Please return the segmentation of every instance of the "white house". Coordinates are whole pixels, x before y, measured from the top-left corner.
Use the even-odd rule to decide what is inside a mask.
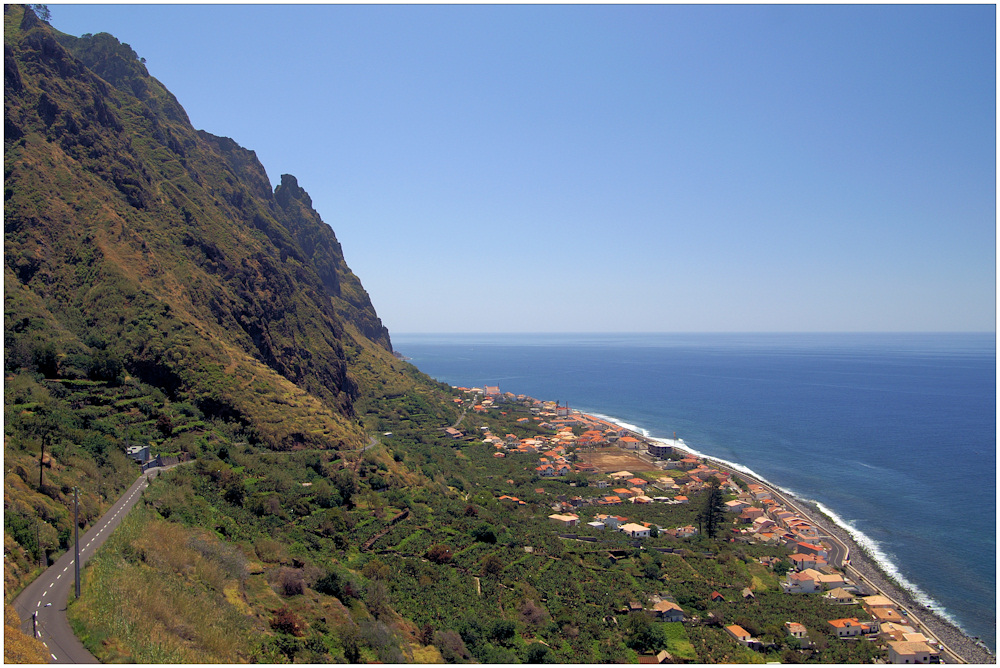
[[[574,514],[555,514],[548,516],[549,519],[565,527],[573,527],[577,525],[579,520],[578,516]]]
[[[657,617],[665,621],[674,622],[679,622],[684,620],[684,613],[680,606],[675,603],[668,601],[660,601],[653,606],[652,610]]]
[[[846,619],[829,620],[828,622],[833,628],[837,636],[841,638],[848,637],[854,637],[867,634],[872,633],[876,630],[874,624],[861,622],[856,618],[844,618]]]
[[[733,500],[725,503],[725,508],[727,512],[741,512],[750,505],[743,501],[737,500]]]
[[[808,634],[806,627],[800,623],[794,622],[785,622],[784,625],[787,632],[791,637],[799,639],[805,638]]]
[[[647,538],[650,534],[650,529],[642,525],[634,523],[627,523],[620,526],[619,529],[623,532],[628,534],[634,538]]]
[[[903,641],[899,642],[888,642],[889,652],[889,662],[893,664],[927,664],[931,662],[931,657],[937,657],[938,653],[925,642],[917,641]]]
[[[785,582],[781,583],[782,588],[785,593],[813,593],[821,590],[820,585],[806,572],[797,572],[791,571],[787,573]]]
[[[614,530],[619,528],[621,524],[627,520],[621,517],[608,515],[596,515],[595,519],[602,522],[606,526]]]
[[[750,633],[738,625],[725,626],[725,630],[739,643],[745,645],[749,645],[753,639]]]

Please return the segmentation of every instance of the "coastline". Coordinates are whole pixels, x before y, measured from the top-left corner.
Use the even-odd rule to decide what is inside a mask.
[[[811,522],[849,549],[849,559],[843,569],[866,585],[866,587],[897,602],[913,623],[916,630],[936,637],[941,643],[943,649],[963,662],[973,664],[996,664],[996,657],[986,646],[972,639],[954,623],[935,610],[927,608],[916,600],[912,593],[902,586],[841,526],[814,504],[777,489],[772,485],[754,476],[738,471],[738,475],[762,485],[789,505],[794,507]]]
[[[721,469],[727,469],[747,482],[759,484],[769,490],[776,498],[793,507],[833,539],[838,541],[848,549],[848,558],[842,569],[870,589],[895,601],[912,621],[917,631],[936,637],[942,646],[942,654],[947,653],[952,662],[962,662],[972,664],[996,664],[996,656],[985,644],[972,638],[953,621],[940,612],[921,603],[909,589],[899,583],[883,564],[852,536],[850,531],[827,512],[816,502],[803,499],[764,479],[746,467],[696,451],[684,444],[683,440],[663,439],[650,436],[646,430],[605,414],[580,410],[579,412],[615,423],[643,441],[661,442],[684,450],[694,456],[706,459]]]

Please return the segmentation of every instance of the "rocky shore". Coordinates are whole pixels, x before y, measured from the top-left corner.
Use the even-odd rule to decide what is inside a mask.
[[[707,459],[720,469],[727,470],[749,482],[757,483],[767,488],[777,498],[796,509],[818,527],[847,546],[849,550],[849,565],[847,569],[854,577],[861,576],[863,584],[873,593],[879,592],[898,603],[917,626],[917,631],[927,631],[943,643],[958,660],[971,664],[996,664],[996,656],[985,644],[972,638],[945,618],[915,600],[913,596],[880,568],[875,560],[852,538],[850,534],[813,504],[783,493],[759,478],[731,468],[721,461],[702,455],[695,455]],[[636,438],[645,441],[645,435],[630,431]],[[949,656],[941,659],[948,662],[955,662],[955,658]]]
[[[848,532],[831,520],[817,508],[796,499],[796,505],[808,515],[810,520],[829,534],[847,545],[850,550],[850,569],[863,577],[871,589],[876,589],[901,605],[919,626],[927,629],[961,659],[968,663],[977,664],[996,664],[996,657],[986,646],[972,639],[953,624],[936,613],[917,602],[909,592],[900,586],[877,566],[874,561],[863,548],[854,541]]]
[[[722,469],[726,469],[746,480],[766,487],[776,498],[793,507],[818,527],[847,546],[849,550],[849,566],[847,570],[853,575],[862,577],[862,582],[873,594],[877,591],[898,603],[918,626],[917,631],[927,631],[935,636],[960,660],[970,664],[996,664],[996,656],[982,643],[973,639],[945,618],[915,600],[913,596],[880,568],[872,557],[841,527],[814,505],[783,493],[757,478],[734,470],[722,463],[709,457],[711,461]],[[948,657],[947,662],[954,662],[954,658]]]

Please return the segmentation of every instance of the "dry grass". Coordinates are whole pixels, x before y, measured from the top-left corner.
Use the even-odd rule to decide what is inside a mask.
[[[660,471],[651,463],[643,460],[635,455],[616,448],[608,448],[600,450],[579,453],[579,460],[594,466],[602,473],[609,473],[626,470],[636,473],[654,471]]]
[[[241,576],[232,577],[233,564],[221,543],[213,553],[212,541],[220,542],[204,533],[152,518],[137,508],[123,523],[87,568],[84,593],[80,601],[70,606],[70,617],[89,650],[104,662],[177,663],[234,663],[247,661],[255,628],[240,593]]]

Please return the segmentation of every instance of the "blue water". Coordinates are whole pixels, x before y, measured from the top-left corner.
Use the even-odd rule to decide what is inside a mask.
[[[859,539],[919,600],[941,610],[970,635],[980,637],[995,652],[996,592],[996,342],[994,334],[813,334],[503,335],[393,335],[394,347],[428,375],[455,386],[499,385],[501,390],[567,403],[573,408],[609,416],[658,438],[677,436],[696,452],[737,463],[797,496],[816,501]]]

